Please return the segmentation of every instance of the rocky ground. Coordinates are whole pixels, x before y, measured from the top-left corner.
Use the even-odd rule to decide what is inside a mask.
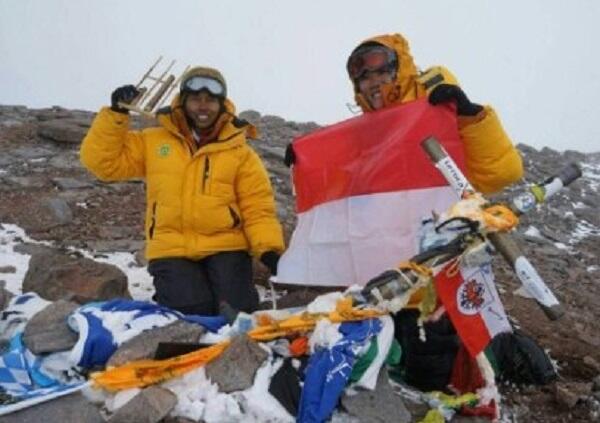
[[[89,112],[57,108],[32,110],[21,106],[0,106],[0,223],[20,225],[35,240],[53,242],[52,246],[45,248],[25,244],[20,248],[33,256],[30,266],[37,266],[39,275],[27,274],[23,289],[35,289],[48,299],[57,300],[70,291],[70,300],[84,302],[91,298],[109,297],[126,291],[127,281],[108,267],[94,267],[84,259],[66,251],[69,246],[92,251],[100,255],[107,252],[124,251],[135,253],[139,263],[144,264],[142,254],[143,238],[144,184],[140,181],[106,184],[97,181],[83,169],[78,160],[78,147],[94,115]],[[520,283],[502,259],[495,259],[496,276],[506,309],[516,324],[539,341],[557,363],[560,377],[556,383],[542,387],[502,387],[505,405],[519,422],[579,422],[600,421],[600,261],[600,153],[586,154],[569,151],[561,153],[548,149],[539,150],[520,144],[526,170],[525,182],[510,189],[503,197],[522,191],[524,183],[539,182],[571,161],[580,162],[585,176],[534,213],[522,218],[516,237],[528,257],[565,307],[567,313],[560,321],[550,322],[532,301],[514,293]],[[261,131],[261,139],[252,143],[266,163],[275,189],[279,215],[289,236],[295,222],[293,201],[288,170],[282,163],[285,146],[295,137],[316,128],[317,124],[290,122],[276,116],[261,116],[258,112],[248,111],[241,115],[256,124]],[[57,273],[68,273],[75,286],[77,280],[93,278],[96,282],[84,292],[71,292],[68,286],[50,292],[43,283]],[[0,267],[0,280],[14,270],[8,265]],[[259,271],[257,280],[264,279]]]

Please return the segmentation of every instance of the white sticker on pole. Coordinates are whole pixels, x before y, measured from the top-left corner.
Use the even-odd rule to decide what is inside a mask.
[[[443,158],[436,163],[436,166],[446,179],[458,195],[462,197],[465,190],[469,190],[474,191],[473,187],[470,184],[456,164],[450,156]]]
[[[545,306],[551,307],[559,304],[558,300],[546,285],[531,264],[525,257],[521,256],[515,262],[514,266],[518,277],[527,291],[540,303]]]

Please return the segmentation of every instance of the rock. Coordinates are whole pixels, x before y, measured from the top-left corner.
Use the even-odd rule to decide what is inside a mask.
[[[558,382],[554,388],[555,399],[560,405],[569,409],[573,408],[579,401],[584,399],[590,395],[592,390],[592,383],[572,382]]]
[[[23,341],[27,348],[35,354],[41,354],[69,350],[74,346],[78,339],[78,334],[71,330],[67,323],[67,318],[69,314],[79,307],[79,304],[62,300],[58,300],[34,315],[28,322],[24,330]]]
[[[10,176],[5,178],[9,183],[17,186],[23,188],[41,188],[46,185],[46,181],[42,178],[35,176]]]
[[[27,160],[46,158],[54,155],[56,152],[55,150],[43,147],[36,147],[24,146],[13,150],[12,154],[20,158]]]
[[[15,266],[7,265],[9,266],[0,266],[0,273],[8,273],[12,274],[16,273],[16,269],[17,270]]]
[[[116,298],[130,298],[127,288],[127,276],[115,266],[67,254],[63,252],[47,248],[33,255],[30,260],[29,267],[23,282],[23,291],[34,291],[43,298],[54,301],[63,298],[71,299],[81,304],[92,301],[106,300]]]
[[[172,323],[166,326],[145,331],[122,344],[110,358],[107,363],[107,367],[114,366],[118,366],[134,360],[153,358],[159,343],[166,342],[197,343],[200,337],[206,331],[202,326],[180,320]]]
[[[119,240],[109,240],[87,241],[86,244],[89,249],[97,253],[125,252],[136,252],[144,248],[144,241],[138,241],[121,239]]]
[[[592,390],[595,392],[600,392],[600,374],[593,379],[592,386]]]
[[[260,156],[267,157],[268,157],[275,160],[283,161],[285,154],[285,147],[274,147],[264,146],[260,149],[263,154]]]
[[[374,423],[381,422],[411,422],[412,418],[411,414],[406,407],[401,397],[395,394],[389,382],[387,371],[384,369],[379,372],[375,391],[361,390],[355,395],[351,395],[344,394],[341,399],[342,405],[349,414],[358,418],[362,422]]]
[[[44,208],[49,212],[52,219],[56,225],[62,225],[70,223],[73,219],[73,214],[69,206],[66,201],[57,197],[53,197],[44,199],[41,204],[43,208]]]
[[[129,423],[133,422],[140,423],[156,423],[160,421],[174,408],[177,403],[177,396],[167,389],[157,386],[151,386],[142,390],[133,398],[115,412],[107,421],[109,423]]]
[[[593,369],[595,372],[600,373],[600,363],[595,359],[591,356],[588,355],[583,357],[583,360],[584,364]]]
[[[65,153],[57,155],[48,160],[48,165],[60,169],[83,169],[83,165],[81,163],[79,159],[79,154],[74,152],[65,152]]]
[[[226,393],[247,389],[253,385],[255,374],[257,370],[268,356],[268,353],[246,335],[242,335],[233,338],[231,343],[224,353],[206,366],[206,374],[212,381],[218,385],[220,391]]]
[[[74,144],[79,144],[85,136],[89,128],[91,121],[87,119],[56,119],[40,123],[38,127],[38,135],[43,138],[56,142]]]
[[[4,310],[8,305],[10,301],[14,296],[14,294],[13,294],[5,288],[6,282],[4,281],[0,281],[0,311]]]
[[[241,112],[238,116],[239,118],[247,121],[253,125],[257,125],[260,123],[261,115],[258,111],[252,110],[248,110]]]
[[[1,418],[2,423],[22,423],[27,422],[32,423],[36,422],[51,423],[66,423],[70,422],[85,423],[103,423],[104,421],[98,408],[89,402],[79,393],[68,395],[3,416]]]
[[[92,183],[85,181],[72,178],[58,177],[54,177],[56,178],[52,178],[52,181],[59,189],[64,190],[78,189],[91,188],[94,186]]]

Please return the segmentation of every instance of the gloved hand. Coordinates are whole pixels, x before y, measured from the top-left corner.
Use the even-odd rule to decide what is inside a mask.
[[[131,85],[126,85],[120,87],[113,91],[111,95],[111,110],[121,113],[128,114],[129,110],[126,109],[119,106],[119,103],[123,103],[128,104],[132,102],[139,94],[139,90],[135,86]]]
[[[460,116],[476,116],[483,108],[483,106],[471,102],[463,91],[459,86],[450,84],[440,84],[433,89],[429,95],[428,99],[430,104],[435,105],[451,101],[455,101],[457,106],[457,114]]]
[[[287,145],[284,158],[284,163],[287,167],[291,167],[296,161],[296,157],[295,153],[293,149],[293,144],[291,143]]]
[[[272,276],[277,275],[277,269],[280,256],[277,252],[273,251],[267,251],[261,255],[260,260],[269,270]]]

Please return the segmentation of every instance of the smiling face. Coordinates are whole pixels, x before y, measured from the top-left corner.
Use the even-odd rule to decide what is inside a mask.
[[[194,124],[197,129],[206,129],[211,127],[216,121],[220,114],[221,108],[221,104],[219,98],[210,94],[206,91],[202,91],[197,93],[190,93],[186,95],[184,106],[184,110],[186,115]]]
[[[357,81],[358,89],[361,95],[366,99],[373,110],[378,110],[384,107],[384,99],[382,89],[383,86],[390,83],[394,80],[395,75],[392,71],[385,70],[378,70],[365,72],[365,74]]]

